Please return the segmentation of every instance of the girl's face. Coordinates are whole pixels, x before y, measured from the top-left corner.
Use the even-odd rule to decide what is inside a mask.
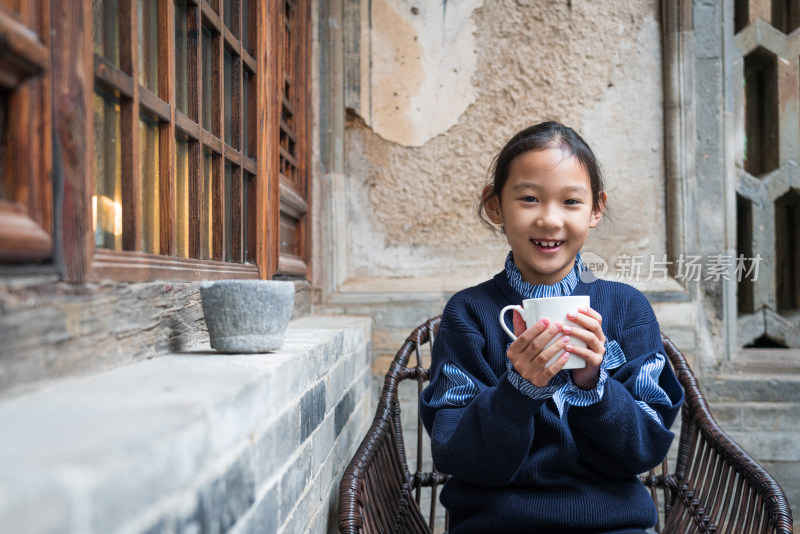
[[[502,224],[513,253],[515,263],[526,283],[552,285],[564,278],[574,266],[575,257],[584,244],[590,228],[596,227],[602,217],[606,196],[603,191],[600,195],[600,206],[593,209],[590,177],[577,159],[557,147],[523,153],[512,161],[507,182],[499,194],[488,201],[486,206],[489,219],[496,224]]]

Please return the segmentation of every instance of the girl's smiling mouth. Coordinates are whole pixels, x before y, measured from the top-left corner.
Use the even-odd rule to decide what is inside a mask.
[[[554,252],[560,249],[566,241],[547,240],[543,240],[531,239],[531,243],[539,250],[546,252]]]

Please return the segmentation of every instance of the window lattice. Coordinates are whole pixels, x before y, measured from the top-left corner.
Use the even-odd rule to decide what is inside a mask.
[[[736,31],[735,46],[741,56],[742,80],[741,90],[743,142],[738,160],[737,199],[737,253],[744,258],[760,257],[758,276],[739,284],[737,293],[739,316],[739,344],[743,346],[766,347],[800,347],[800,168],[800,95],[797,90],[800,85],[800,32],[794,32],[800,25],[800,8],[795,0],[736,0],[735,5],[734,26]]]
[[[238,263],[255,261],[255,227],[253,202],[244,195],[255,195],[254,181],[258,172],[255,156],[256,78],[255,39],[250,2],[241,0],[92,0],[92,14],[95,69],[94,127],[95,133],[95,191],[92,199],[95,246],[101,248]]]

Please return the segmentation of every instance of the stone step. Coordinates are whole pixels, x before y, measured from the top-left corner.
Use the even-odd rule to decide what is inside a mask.
[[[794,374],[759,374],[746,375],[732,374],[715,375],[703,377],[700,381],[700,387],[709,402],[760,402],[793,403],[800,402],[800,375]]]

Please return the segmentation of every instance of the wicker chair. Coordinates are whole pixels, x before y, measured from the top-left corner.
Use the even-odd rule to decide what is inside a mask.
[[[683,355],[668,338],[662,336],[667,355],[685,392],[675,471],[668,471],[666,459],[659,475],[652,471],[641,477],[659,508],[659,494],[663,494],[660,512],[663,524],[656,525],[656,531],[662,533],[728,533],[732,534],[771,533],[789,534],[794,531],[791,512],[783,491],[770,475],[719,427],[712,415],[694,376]],[[441,517],[437,518],[437,490],[448,478],[434,469],[423,471],[425,452],[423,427],[417,419],[415,472],[410,472],[406,459],[406,448],[401,421],[399,387],[401,381],[408,379],[417,381],[417,398],[430,374],[423,364],[423,350],[428,351],[441,320],[436,317],[415,328],[397,353],[386,376],[374,421],[344,473],[339,492],[338,524],[341,533],[431,533],[436,525],[442,525]],[[430,510],[427,518],[422,514],[421,503],[429,500]],[[408,365],[412,354],[416,356],[413,366]],[[422,500],[422,488],[430,493]]]

